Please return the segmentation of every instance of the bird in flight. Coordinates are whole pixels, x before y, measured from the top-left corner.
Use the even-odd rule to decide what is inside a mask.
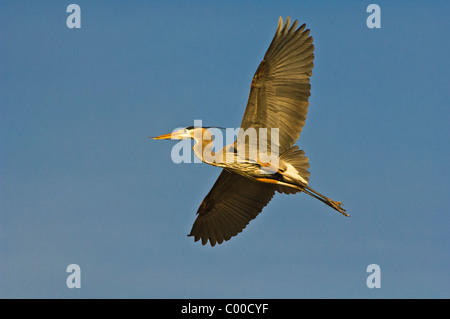
[[[209,241],[210,245],[220,244],[241,232],[262,210],[277,192],[288,194],[303,192],[321,201],[345,216],[349,216],[340,202],[335,201],[317,192],[309,186],[309,164],[305,152],[294,146],[305,123],[310,93],[310,78],[312,73],[314,54],[313,38],[309,34],[309,29],[305,29],[305,24],[297,28],[298,24],[296,19],[291,27],[289,16],[284,24],[280,16],[274,37],[252,80],[248,102],[236,141],[215,152],[213,150],[213,135],[210,127],[188,127],[152,138],[177,140],[186,139],[194,139],[193,153],[205,163],[223,168],[217,180],[199,207],[196,219],[189,235],[204,245]],[[261,160],[261,151],[260,146],[263,139],[266,143],[265,153],[270,155],[268,161]],[[255,134],[240,134],[254,130]]]

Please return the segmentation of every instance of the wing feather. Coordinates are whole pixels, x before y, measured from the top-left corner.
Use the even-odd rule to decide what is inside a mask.
[[[257,182],[237,174],[223,170],[211,190],[205,198],[199,208],[197,217],[188,236],[193,236],[195,241],[201,240],[203,246],[209,241],[212,246],[227,240],[241,232],[251,220],[255,218],[273,197],[276,188],[274,185]]]
[[[285,24],[280,16],[277,29],[269,47],[253,78],[247,107],[240,127],[244,129],[251,127],[279,128],[279,153],[281,154],[292,146],[298,138],[305,123],[310,93],[310,78],[312,74],[314,54],[313,38],[309,35],[309,31],[304,24],[297,29],[298,22],[296,19],[289,29],[290,17],[286,19]],[[270,139],[270,129],[269,131],[268,137]]]

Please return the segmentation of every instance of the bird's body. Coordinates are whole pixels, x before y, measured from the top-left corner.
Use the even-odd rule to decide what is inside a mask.
[[[303,192],[318,199],[347,217],[345,210],[341,207],[342,203],[334,201],[320,194],[309,186],[309,164],[304,152],[294,145],[305,123],[310,91],[309,79],[312,73],[314,48],[309,32],[303,25],[297,29],[297,20],[289,29],[290,21],[289,16],[284,25],[281,17],[275,35],[263,60],[259,66],[252,80],[249,99],[237,140],[214,153],[213,148],[213,135],[208,127],[190,127],[157,137],[154,139],[194,139],[193,153],[205,163],[223,168],[222,172],[211,190],[200,205],[197,218],[189,235],[205,244],[209,241],[212,246],[236,235],[243,230],[251,219],[255,218],[276,192],[291,194],[299,192]]]

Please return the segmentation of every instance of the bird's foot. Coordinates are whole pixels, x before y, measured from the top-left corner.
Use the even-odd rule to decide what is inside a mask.
[[[351,216],[348,214],[344,212],[346,211],[343,207],[342,208],[343,204],[342,202],[330,200],[330,203],[334,209],[335,209],[345,216],[347,217]]]

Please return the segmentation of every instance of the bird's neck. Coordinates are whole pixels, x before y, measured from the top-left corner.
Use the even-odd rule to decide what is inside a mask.
[[[193,148],[194,154],[205,163],[215,166],[222,166],[223,160],[223,149],[218,152],[213,152],[212,149],[214,145],[212,137],[211,139],[204,138],[202,139],[196,139]]]

